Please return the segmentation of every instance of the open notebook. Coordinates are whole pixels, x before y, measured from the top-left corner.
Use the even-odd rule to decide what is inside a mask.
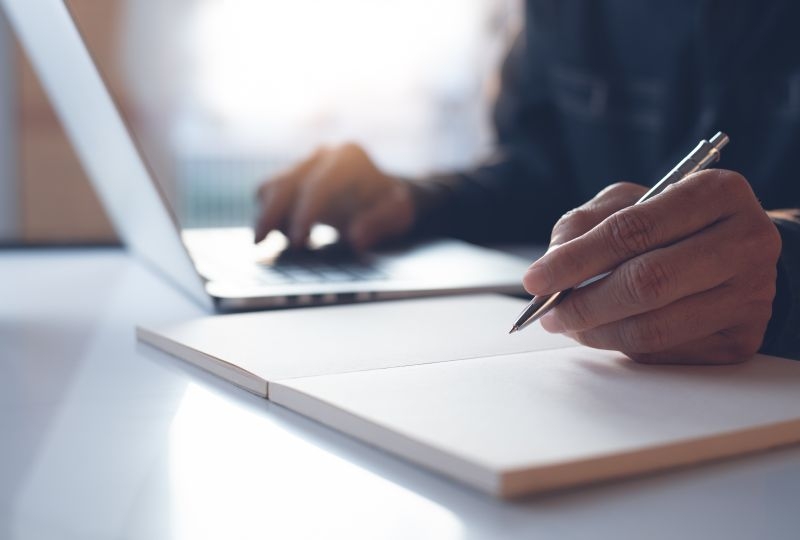
[[[504,297],[484,295],[206,317],[161,329],[138,328],[138,338],[284,406],[397,455],[492,494],[510,497],[713,459],[800,441],[800,362],[764,356],[734,366],[647,366],[636,364],[620,354],[581,347],[565,337],[547,334],[537,325],[510,336],[506,328],[525,302]]]

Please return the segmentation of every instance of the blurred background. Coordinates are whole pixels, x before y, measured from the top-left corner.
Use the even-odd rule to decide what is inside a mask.
[[[254,192],[258,183],[306,156],[318,145],[353,141],[363,145],[383,168],[399,174],[416,176],[468,166],[484,156],[492,141],[490,114],[499,63],[519,24],[522,10],[517,0],[406,0],[400,3],[369,0],[65,0],[150,165],[184,227],[250,225],[254,214]],[[0,20],[0,238],[33,242],[113,242],[114,234],[25,59]]]

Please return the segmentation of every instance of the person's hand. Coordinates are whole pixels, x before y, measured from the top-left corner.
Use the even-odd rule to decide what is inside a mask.
[[[366,249],[384,240],[401,235],[410,229],[414,216],[411,194],[406,182],[381,172],[373,163],[362,148],[354,144],[347,144],[333,149],[321,149],[292,169],[262,184],[258,192],[260,213],[255,230],[255,242],[261,242],[271,230],[277,229],[286,233],[294,247],[304,247],[312,226],[317,222],[328,224],[338,229],[345,240],[357,249]]]
[[[771,313],[781,243],[779,234],[742,175],[726,170],[709,170],[695,173],[642,204],[631,206],[647,189],[633,184],[616,184],[604,190],[592,200],[562,217],[553,229],[551,249],[530,267],[523,280],[526,290],[535,295],[548,294],[574,286],[609,270],[610,276],[573,291],[558,306],[540,320],[546,331],[564,333],[587,346],[621,351],[636,361],[651,363],[727,363],[745,360],[760,348]]]

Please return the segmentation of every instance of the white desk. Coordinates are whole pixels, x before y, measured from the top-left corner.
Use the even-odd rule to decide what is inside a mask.
[[[136,322],[158,323],[201,314],[198,308],[118,250],[0,251],[0,539],[220,538],[590,538],[800,538],[800,447],[730,461],[511,503],[497,501],[412,466],[219,381],[158,352],[136,344],[133,328]]]

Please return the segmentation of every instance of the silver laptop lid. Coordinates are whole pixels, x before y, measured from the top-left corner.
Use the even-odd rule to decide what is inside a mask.
[[[148,263],[207,309],[212,309],[212,304],[181,240],[175,219],[169,210],[163,195],[149,171],[96,67],[68,9],[62,0],[0,0],[2,6],[41,81],[119,236],[130,251]]]

